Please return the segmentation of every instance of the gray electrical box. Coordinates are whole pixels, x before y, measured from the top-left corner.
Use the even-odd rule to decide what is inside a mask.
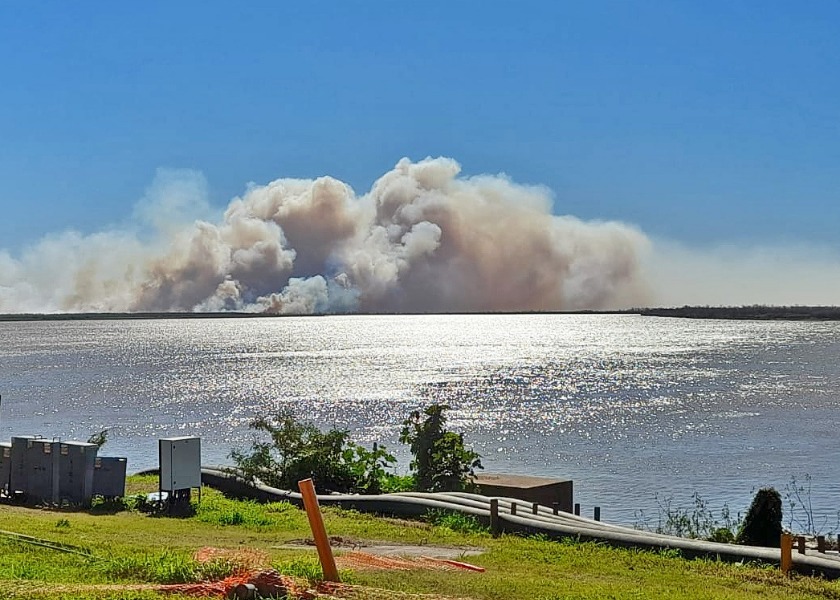
[[[159,439],[160,475],[160,490],[171,492],[201,487],[201,454],[200,437],[174,437]]]
[[[97,456],[98,446],[91,443],[68,441],[66,442],[56,442],[55,446],[58,453],[59,486],[57,495],[59,500],[65,500],[74,504],[88,505],[93,497],[94,467]]]
[[[76,442],[62,442],[31,436],[13,437],[9,448],[8,473],[8,491],[10,495],[18,493],[25,494],[28,500],[35,502],[47,502],[58,504],[64,500],[76,504],[89,504],[92,498],[94,465],[98,448],[95,444]],[[5,454],[5,450],[0,447],[0,454]]]
[[[30,500],[58,503],[59,499],[59,465],[58,442],[41,438],[25,440],[24,465],[26,480],[25,486],[22,490]]]
[[[93,479],[93,495],[111,498],[121,497],[125,495],[125,487],[127,467],[127,459],[122,457],[97,457],[94,464]]]
[[[0,492],[8,492],[11,470],[11,443],[0,443]]]
[[[10,459],[10,477],[9,490],[10,494],[17,492],[25,492],[28,487],[28,481],[27,454],[30,442],[38,438],[34,436],[15,436],[11,438]]]

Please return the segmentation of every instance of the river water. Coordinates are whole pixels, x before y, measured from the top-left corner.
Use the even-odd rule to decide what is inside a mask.
[[[745,511],[756,488],[771,484],[784,493],[794,477],[803,484],[810,476],[813,511],[823,529],[836,529],[840,497],[840,323],[714,321],[602,315],[445,315],[441,316],[353,316],[236,319],[18,322],[0,324],[0,440],[22,433],[81,440],[106,427],[111,432],[103,454],[128,456],[130,472],[157,464],[157,437],[201,435],[204,464],[223,464],[232,448],[245,449],[253,438],[247,424],[254,416],[285,408],[324,427],[335,425],[350,430],[355,441],[385,443],[407,465],[407,450],[396,442],[401,422],[411,409],[437,401],[451,405],[450,423],[481,456],[486,470],[574,479],[576,499],[587,513],[600,504],[604,520],[637,523],[639,509],[656,520],[659,502],[672,497],[674,505],[687,505],[695,491],[716,510],[726,503],[734,512]]]

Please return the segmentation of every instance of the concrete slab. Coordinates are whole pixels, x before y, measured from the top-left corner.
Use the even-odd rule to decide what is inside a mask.
[[[514,498],[550,507],[557,503],[561,511],[571,513],[573,509],[573,480],[567,480],[534,476],[497,473],[480,473],[475,476],[474,480],[478,487],[481,494],[487,496],[498,496]]]

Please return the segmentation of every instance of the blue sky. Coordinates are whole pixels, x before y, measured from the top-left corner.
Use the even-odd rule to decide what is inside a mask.
[[[0,4],[0,248],[15,254],[48,234],[69,229],[90,233],[127,219],[160,167],[196,169],[207,177],[212,204],[222,207],[250,182],[265,183],[279,177],[334,175],[362,193],[402,157],[452,156],[468,174],[505,172],[518,182],[545,184],[555,192],[555,213],[631,222],[652,236],[698,245],[814,242],[837,250],[840,219],[840,5],[835,2],[484,2],[227,2],[78,3],[17,1]]]

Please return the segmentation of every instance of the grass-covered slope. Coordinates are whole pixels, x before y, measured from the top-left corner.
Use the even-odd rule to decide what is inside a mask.
[[[273,566],[284,573],[306,577],[318,573],[314,548],[290,548],[288,542],[310,537],[305,513],[285,503],[261,505],[227,499],[207,488],[197,513],[189,518],[154,517],[138,512],[96,514],[0,506],[0,530],[11,531],[63,544],[76,552],[63,552],[26,543],[0,535],[0,598],[160,598],[152,591],[111,589],[92,591],[83,587],[92,584],[178,583],[220,578],[230,571],[226,562],[197,563],[191,556],[199,547],[250,548],[269,554]],[[464,522],[450,521],[450,527],[385,519],[332,509],[324,509],[328,534],[361,542],[375,541],[405,544],[485,548],[485,553],[463,559],[486,568],[484,574],[458,571],[343,571],[343,577],[351,583],[398,591],[444,595],[450,597],[498,599],[616,598],[780,598],[840,598],[840,583],[807,578],[786,578],[771,568],[685,560],[675,555],[613,549],[594,544],[560,543],[506,536],[496,539]],[[131,478],[131,490],[155,489],[155,478]]]

